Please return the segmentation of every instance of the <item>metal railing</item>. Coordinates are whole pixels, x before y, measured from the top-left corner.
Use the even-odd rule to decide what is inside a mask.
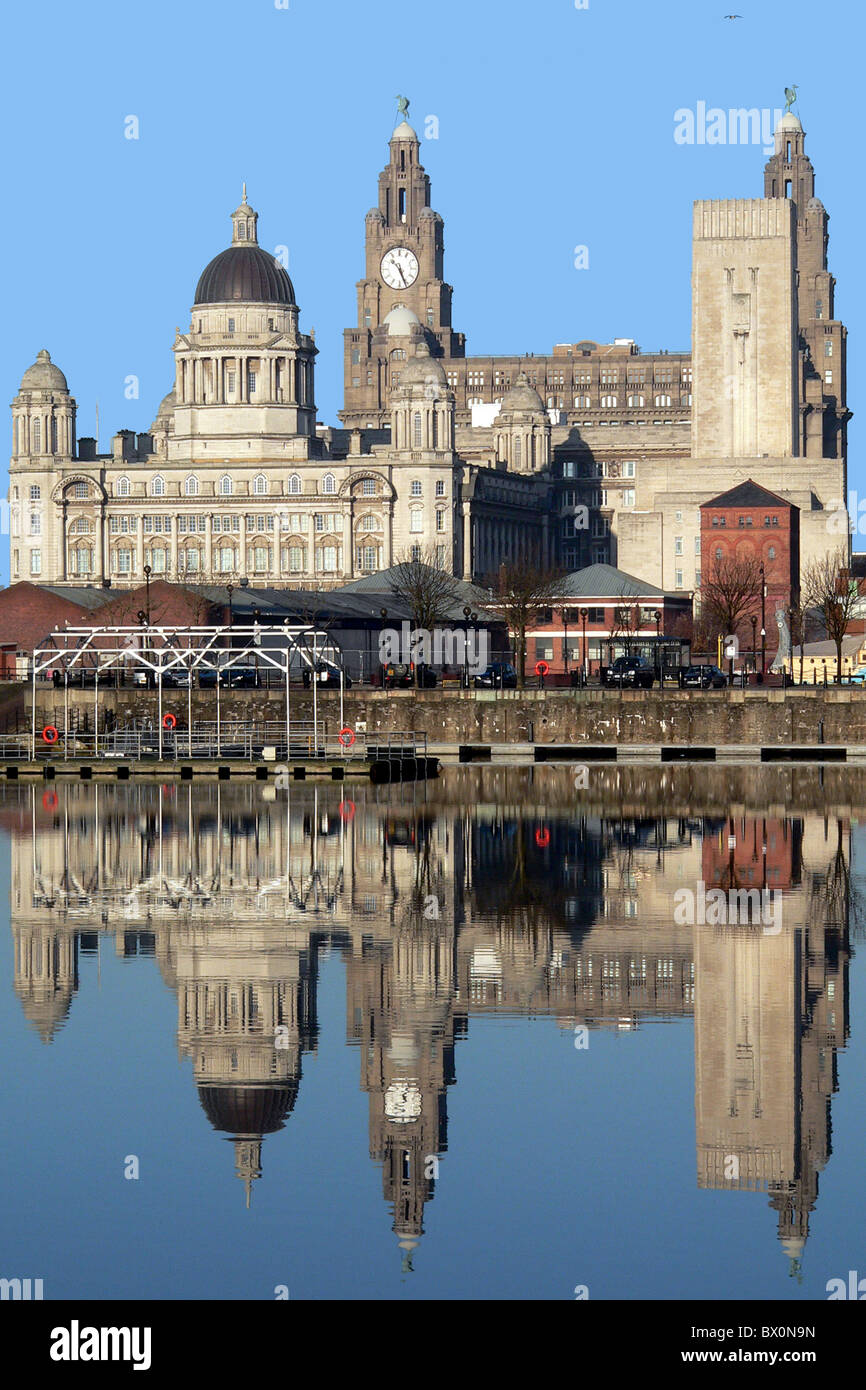
[[[179,761],[191,759],[261,762],[338,759],[361,761],[391,760],[427,756],[427,733],[410,731],[356,732],[347,726],[340,730],[320,720],[316,730],[312,722],[292,722],[287,741],[286,725],[281,721],[212,721],[196,722],[190,727],[157,728],[148,720],[96,732],[91,728],[69,729],[65,737],[61,726],[54,742],[45,741],[40,730],[34,743],[37,761],[53,762],[73,760],[104,759],[128,762]],[[18,735],[0,736],[0,760],[11,763],[31,760],[31,742],[29,730]]]

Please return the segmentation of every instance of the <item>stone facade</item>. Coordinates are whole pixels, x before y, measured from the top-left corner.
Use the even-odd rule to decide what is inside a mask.
[[[176,580],[330,587],[387,567],[408,553],[431,555],[462,578],[489,583],[505,558],[533,557],[574,569],[593,563],[612,563],[666,591],[692,594],[700,583],[700,504],[751,477],[801,509],[801,564],[840,544],[826,514],[846,497],[845,329],[834,317],[834,282],[826,258],[827,213],[817,199],[800,121],[789,113],[780,121],[761,199],[699,202],[694,213],[693,350],[644,354],[631,339],[558,343],[548,357],[467,357],[465,336],[452,328],[452,290],[444,278],[444,220],[430,207],[430,181],[420,162],[420,140],[405,120],[394,130],[376,204],[366,218],[364,277],[357,286],[357,323],[344,333],[344,429],[316,423],[314,335],[303,333],[292,283],[282,266],[258,247],[257,214],[244,199],[232,215],[232,242],[202,272],[186,332],[175,335],[175,381],[147,434],[116,433],[108,456],[75,434],[76,405],[63,375],[44,350],[25,374],[13,405],[13,453],[10,471],[12,581],[137,586],[145,570]]]

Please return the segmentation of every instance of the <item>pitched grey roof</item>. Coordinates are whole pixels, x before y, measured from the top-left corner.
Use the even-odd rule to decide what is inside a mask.
[[[557,593],[575,597],[617,597],[624,596],[664,598],[665,591],[645,581],[607,564],[594,564],[568,574],[557,588]],[[678,596],[686,599],[686,593]]]

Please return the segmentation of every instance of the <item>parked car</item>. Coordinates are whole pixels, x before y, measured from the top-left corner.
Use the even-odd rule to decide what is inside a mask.
[[[340,668],[331,662],[325,661],[318,661],[315,668],[317,682],[330,688],[340,689]],[[311,684],[312,671],[310,667],[305,666],[302,675],[303,684],[308,689]],[[343,672],[343,689],[350,689],[353,683],[347,673]]]
[[[474,677],[475,688],[513,689],[517,687],[517,672],[511,664],[506,662],[492,662],[485,671]]]
[[[718,667],[714,665],[693,665],[684,669],[680,675],[680,687],[685,688],[698,688],[703,689],[728,687],[729,681],[728,676]]]
[[[415,663],[391,663],[383,668],[383,684],[385,688],[410,688],[416,686]],[[418,663],[417,685],[422,688],[431,688],[437,685],[437,677],[435,671],[425,663]]]
[[[651,688],[655,680],[655,671],[653,666],[643,658],[627,657],[618,657],[611,666],[605,669],[604,682],[607,687],[616,687]]]
[[[262,684],[261,674],[258,668],[236,665],[223,668],[220,673],[220,686],[227,689],[246,688],[256,688]]]

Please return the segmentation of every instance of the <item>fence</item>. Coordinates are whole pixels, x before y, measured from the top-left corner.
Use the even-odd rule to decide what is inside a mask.
[[[149,720],[137,721],[106,731],[94,731],[92,721],[80,720],[76,729],[68,728],[65,738],[62,723],[53,726],[58,736],[49,742],[39,730],[35,742],[35,756],[38,760],[99,759],[144,762],[161,759],[169,762],[187,759],[226,759],[244,761],[323,760],[337,758],[368,761],[427,756],[427,732],[393,731],[367,735],[320,720],[315,729],[312,722],[293,722],[287,739],[286,724],[281,721],[196,721],[189,727],[160,728]],[[12,762],[31,760],[31,739],[29,729],[18,736],[0,736],[0,759]]]

